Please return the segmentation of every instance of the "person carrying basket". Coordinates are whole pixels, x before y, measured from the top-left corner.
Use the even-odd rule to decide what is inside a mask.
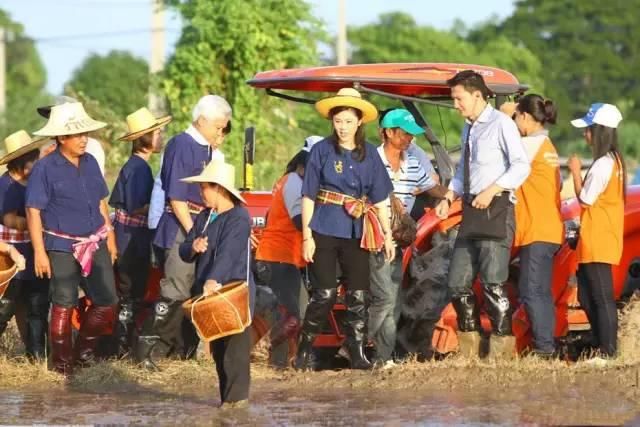
[[[255,283],[249,267],[249,240],[251,228],[250,217],[243,198],[235,187],[235,168],[221,160],[212,160],[199,175],[181,179],[188,183],[198,183],[206,209],[195,218],[194,225],[179,248],[180,257],[186,263],[195,263],[195,280],[192,290],[192,295],[204,294],[200,298],[188,300],[183,306],[191,316],[199,336],[204,341],[209,341],[219,379],[219,385],[222,407],[247,406],[250,380],[250,358],[251,342],[249,326],[255,298]],[[195,320],[193,305],[202,307],[209,321],[200,323]],[[238,298],[236,293],[244,289],[243,297]],[[223,311],[229,312],[230,316],[221,315]]]

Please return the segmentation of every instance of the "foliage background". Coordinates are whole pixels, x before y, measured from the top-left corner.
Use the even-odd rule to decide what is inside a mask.
[[[302,0],[165,0],[166,6],[177,9],[182,17],[182,32],[174,53],[161,74],[148,77],[146,61],[117,50],[104,56],[91,55],[66,84],[66,93],[82,99],[91,115],[112,125],[98,134],[107,153],[107,177],[111,183],[129,154],[130,146],[116,140],[125,130],[124,120],[127,114],[146,104],[149,81],[166,97],[166,110],[175,117],[166,134],[170,136],[185,129],[189,122],[192,107],[202,95],[213,93],[223,95],[233,107],[233,131],[223,146],[227,159],[236,165],[239,179],[241,175],[243,131],[247,125],[257,126],[255,182],[258,189],[269,189],[309,134],[328,134],[330,125],[315,113],[314,107],[273,98],[245,84],[256,72],[273,69],[334,64],[333,43],[322,22],[313,16],[310,5]],[[471,28],[457,20],[450,30],[439,30],[419,23],[409,14],[397,12],[384,13],[368,25],[348,27],[349,63],[388,62],[456,62],[496,66],[511,71],[534,92],[553,99],[559,107],[559,124],[551,128],[552,137],[562,155],[578,152],[589,155],[580,133],[569,126],[569,120],[583,114],[591,102],[610,102],[619,106],[625,118],[620,128],[620,140],[629,165],[634,165],[640,157],[640,146],[635,142],[640,134],[640,86],[636,75],[640,60],[640,33],[637,22],[640,0],[602,2],[598,0],[516,0],[514,13],[505,19],[492,18]],[[45,92],[46,72],[34,44],[20,25],[0,9],[0,23],[13,34],[7,45],[8,110],[0,119],[0,129],[3,136],[21,128],[33,131],[45,123],[35,112],[36,106],[48,104],[53,97]],[[457,147],[462,122],[453,111],[425,105],[423,112],[436,133],[449,149]],[[370,97],[381,109],[399,105],[385,98]],[[377,140],[375,126],[369,124],[367,133],[371,140]],[[153,165],[156,170],[159,159],[154,157]]]

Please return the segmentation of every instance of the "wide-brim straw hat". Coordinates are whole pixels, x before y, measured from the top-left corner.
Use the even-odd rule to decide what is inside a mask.
[[[329,113],[333,108],[343,106],[354,108],[362,112],[362,119],[364,123],[367,123],[376,120],[378,116],[378,112],[375,106],[362,98],[361,94],[356,90],[352,88],[343,88],[339,90],[335,96],[320,100],[315,103],[316,110],[325,118],[329,118]]]
[[[245,204],[247,203],[235,186],[235,167],[219,159],[214,159],[204,168],[201,174],[181,179],[181,181],[189,183],[213,183],[221,186],[224,188],[241,202]]]
[[[168,124],[172,120],[172,116],[164,116],[156,119],[151,112],[145,107],[144,107],[128,115],[126,119],[128,128],[128,133],[125,135],[119,138],[119,140],[133,141],[145,134],[152,132]]]
[[[65,103],[51,107],[51,111],[49,119],[46,125],[41,129],[35,132],[34,135],[39,136],[53,137],[69,135],[73,135],[95,131],[105,127],[106,123],[94,120],[86,112],[82,104],[78,102],[72,103]]]
[[[0,159],[0,165],[3,165],[28,153],[31,151],[36,150],[49,142],[48,138],[31,138],[27,132],[23,130],[19,130],[5,138],[4,141],[6,154]]]

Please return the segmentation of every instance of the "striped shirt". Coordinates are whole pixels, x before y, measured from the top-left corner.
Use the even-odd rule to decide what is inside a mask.
[[[419,189],[424,192],[436,186],[436,184],[430,175],[426,173],[418,158],[414,156],[407,151],[403,152],[405,158],[401,160],[399,171],[393,171],[384,151],[384,144],[377,148],[379,154],[392,182],[394,195],[401,200],[407,213],[410,213],[415,202],[415,191]]]

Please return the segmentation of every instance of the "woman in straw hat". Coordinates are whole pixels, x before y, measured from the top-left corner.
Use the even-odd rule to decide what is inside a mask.
[[[147,217],[154,181],[151,169],[148,162],[153,153],[158,153],[162,150],[161,129],[172,120],[170,116],[155,118],[147,108],[142,108],[127,116],[128,133],[119,140],[132,142],[131,156],[121,169],[109,200],[109,205],[115,209],[114,226],[118,251],[116,267],[119,278],[120,304],[118,331],[117,332],[121,355],[128,353],[131,346],[132,330],[134,319],[144,295],[150,267],[152,231],[148,228]]]
[[[372,104],[362,99],[358,91],[345,87],[335,96],[316,102],[317,111],[332,122],[333,133],[313,147],[306,167],[302,191],[302,215],[303,257],[310,265],[312,293],[303,324],[296,363],[297,369],[314,369],[315,363],[312,353],[312,345],[315,337],[322,329],[336,298],[336,262],[339,262],[347,283],[346,301],[347,311],[345,328],[347,336],[346,345],[352,369],[370,369],[372,365],[365,357],[363,347],[366,319],[365,299],[369,284],[369,251],[377,252],[383,249],[388,263],[394,258],[395,250],[391,235],[387,202],[393,187],[375,147],[365,141],[363,124],[376,120],[377,110]]]
[[[49,122],[34,135],[55,137],[58,145],[55,151],[37,162],[28,182],[26,196],[28,227],[35,255],[35,272],[38,277],[50,278],[50,295],[52,302],[50,329],[51,356],[54,370],[66,374],[71,374],[74,360],[79,364],[86,364],[94,359],[98,338],[110,332],[114,324],[117,299],[114,280],[113,265],[117,256],[115,237],[110,221],[106,198],[109,192],[96,160],[85,152],[88,133],[104,127],[105,123],[96,121],[87,115],[81,103],[67,103],[52,107]],[[71,328],[71,314],[78,301],[78,285],[84,276],[87,293],[93,303],[86,313],[73,351]]]
[[[211,294],[221,286],[233,281],[247,281],[250,288],[250,300],[252,312],[255,295],[255,284],[249,268],[249,241],[251,226],[250,216],[244,205],[245,201],[235,186],[235,168],[221,160],[214,160],[208,164],[201,174],[183,179],[186,183],[198,183],[206,209],[197,216],[193,226],[179,249],[181,260],[190,263],[195,262],[195,282],[191,291],[195,294]],[[219,387],[222,405],[243,406],[247,404],[248,400],[250,377],[250,350],[251,346],[250,329],[246,328],[243,332],[218,339],[211,342],[210,347],[214,357],[219,380]]]
[[[10,252],[18,252],[24,255],[26,265],[24,269],[16,274],[0,301],[0,335],[6,328],[8,323],[16,312],[16,305],[21,304],[26,310],[26,333],[23,337],[27,356],[33,360],[45,358],[48,306],[48,280],[40,280],[34,275],[33,253],[27,229],[25,206],[25,197],[27,181],[33,167],[39,156],[39,148],[47,141],[43,139],[32,139],[23,129],[7,137],[4,141],[6,153],[0,160],[0,165],[7,165],[7,172],[0,177],[0,240],[6,243],[16,245]]]

